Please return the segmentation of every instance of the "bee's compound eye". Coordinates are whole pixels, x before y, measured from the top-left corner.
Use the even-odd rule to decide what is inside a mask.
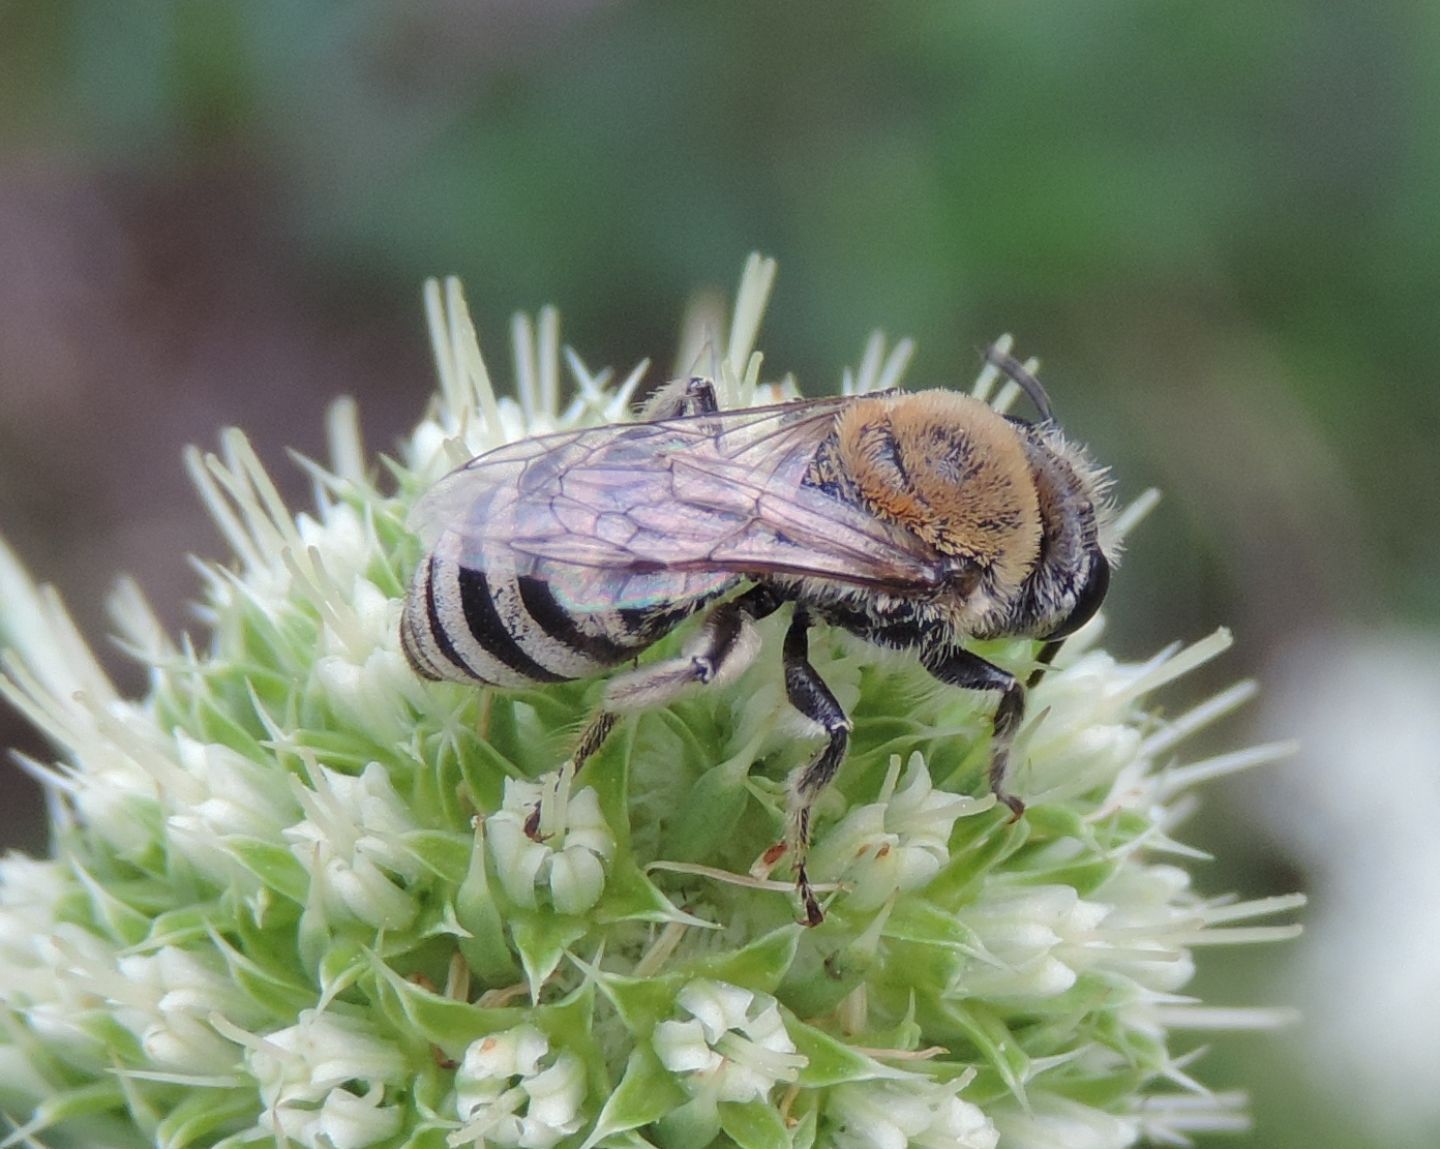
[[[1046,637],[1047,642],[1069,637],[1093,617],[1103,602],[1110,582],[1110,564],[1098,548],[1092,555],[1087,575],[1077,594],[1075,605],[1068,617]]]

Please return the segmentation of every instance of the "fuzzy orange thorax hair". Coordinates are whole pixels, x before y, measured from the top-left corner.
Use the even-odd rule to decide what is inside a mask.
[[[855,402],[842,413],[837,429],[838,448],[847,470],[872,512],[909,530],[942,553],[967,558],[988,571],[1001,592],[1019,587],[1036,562],[1042,537],[1037,492],[1023,446],[1014,427],[982,401],[952,392],[934,390],[894,396],[876,396]]]

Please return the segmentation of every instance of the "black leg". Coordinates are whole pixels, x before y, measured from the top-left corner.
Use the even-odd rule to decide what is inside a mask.
[[[583,732],[574,752],[575,769],[577,773],[587,760],[597,752],[615,725],[618,717],[614,714],[606,711],[601,711],[592,719]]]
[[[1025,805],[1021,799],[1006,792],[1005,783],[1010,750],[1024,715],[1025,688],[1009,673],[968,651],[953,648],[924,656],[922,661],[931,674],[944,683],[967,689],[996,692],[1000,695],[993,719],[993,733],[989,780],[997,799],[1009,807],[1015,819],[1024,813]]]
[[[713,414],[719,410],[713,381],[702,377],[692,377],[686,387],[681,414]]]
[[[846,754],[852,724],[827,686],[808,661],[808,630],[811,619],[803,608],[797,607],[784,642],[783,653],[787,698],[798,711],[821,726],[828,736],[828,743],[796,779],[791,795],[791,826],[787,836],[794,851],[797,888],[805,908],[808,925],[818,925],[823,919],[823,913],[810,886],[806,866],[810,834],[810,815],[817,797],[833,779]]]
[[[1064,639],[1045,642],[1036,658],[1036,666],[1026,681],[1026,689],[1033,689],[1041,680],[1064,644]]]

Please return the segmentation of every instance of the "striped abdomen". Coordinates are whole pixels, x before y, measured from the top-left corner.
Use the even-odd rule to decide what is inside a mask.
[[[433,680],[467,681],[508,688],[586,678],[634,658],[707,601],[711,595],[645,607],[622,607],[577,611],[563,605],[547,579],[536,574],[517,574],[514,568],[487,571],[458,561],[459,538],[447,535],[421,563],[409,588],[400,630],[404,653],[417,674]]]

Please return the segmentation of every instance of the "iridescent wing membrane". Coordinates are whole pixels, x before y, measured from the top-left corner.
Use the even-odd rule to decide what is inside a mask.
[[[741,577],[817,577],[851,585],[911,592],[937,586],[946,573],[940,556],[921,541],[802,481],[813,457],[847,399],[826,399],[586,429],[523,440],[477,457],[439,482],[417,505],[411,524],[431,544],[448,532],[460,536],[460,562],[481,571],[542,577],[569,609],[583,611],[685,600],[715,593]]]

